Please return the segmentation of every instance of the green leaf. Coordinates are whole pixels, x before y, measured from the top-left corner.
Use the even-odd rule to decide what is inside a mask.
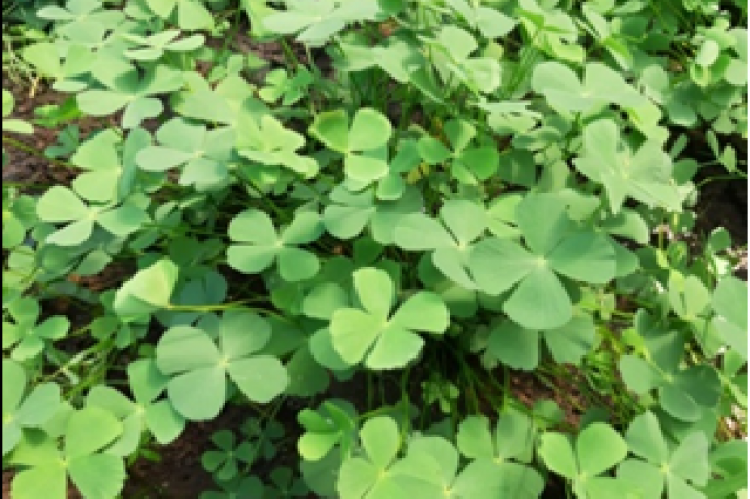
[[[517,206],[515,212],[516,220],[528,247],[536,254],[542,256],[547,256],[571,230],[571,222],[565,211],[565,204],[561,198],[552,194],[532,194],[526,196]]]
[[[625,458],[628,450],[627,445],[620,435],[609,425],[602,423],[592,423],[581,432],[576,441],[576,452],[580,473],[584,473],[588,476],[598,475],[613,467]]]
[[[503,363],[514,369],[531,370],[537,367],[539,360],[539,335],[537,331],[525,329],[511,321],[505,321],[491,330],[487,345],[487,351]]]
[[[532,87],[535,91],[544,95],[547,101],[553,108],[565,111],[587,112],[612,103],[622,106],[636,106],[642,103],[642,97],[624,81],[620,74],[597,61],[586,64],[583,85],[573,71],[566,66],[558,62],[551,61],[538,64],[534,69],[532,80]]]
[[[463,455],[469,458],[475,459],[482,458],[494,459],[494,450],[490,431],[489,422],[485,416],[469,416],[462,421],[459,426],[456,441],[458,448]]]
[[[97,455],[89,455],[71,460],[68,467],[68,472],[72,481],[84,497],[97,498],[103,499],[117,496],[122,489],[126,476],[124,464],[121,458],[107,454],[99,454]]]
[[[455,242],[445,228],[443,228],[439,222],[423,214],[417,213],[412,214],[408,214],[400,218],[394,233],[394,242],[400,247],[412,251],[418,251],[455,246]]]
[[[651,412],[648,412],[636,417],[630,424],[626,433],[626,440],[630,451],[652,463],[659,464],[666,462],[668,457],[668,448],[663,436],[657,419]]]
[[[66,497],[67,493],[67,478],[64,466],[55,463],[32,467],[20,472],[15,476],[11,484],[11,492],[13,499],[37,499],[42,496],[54,499],[62,499]]]
[[[594,322],[590,315],[575,315],[570,322],[559,328],[548,330],[543,333],[544,339],[554,360],[558,363],[567,363],[578,365],[582,358],[590,352],[595,342],[596,332]]]
[[[378,417],[369,420],[364,424],[360,432],[360,436],[362,445],[371,461],[380,469],[385,469],[395,457],[400,445],[400,440],[398,428],[393,420],[388,417]]]
[[[360,301],[365,310],[377,318],[387,318],[394,299],[394,286],[388,274],[384,271],[372,268],[366,268],[356,271],[353,276],[354,282],[354,286]]]
[[[296,248],[283,248],[278,254],[278,262],[279,272],[281,276],[285,281],[292,282],[308,279],[316,275],[320,268],[320,263],[314,253]]]
[[[267,403],[284,391],[289,383],[289,378],[286,370],[277,358],[269,356],[258,356],[250,358],[231,361],[229,365],[227,371],[231,379],[236,383],[238,387],[249,399],[259,403]]]
[[[614,249],[605,236],[588,232],[584,232],[567,238],[554,248],[548,256],[549,265],[557,272],[572,278],[588,282],[604,284],[614,278],[616,269]]]
[[[382,329],[374,346],[366,359],[365,364],[368,368],[375,370],[392,369],[404,366],[416,358],[424,345],[424,340],[418,335],[409,330],[393,325]]]
[[[79,411],[74,412],[69,418],[65,435],[65,453],[68,458],[79,458],[83,456],[88,456],[101,449],[116,439],[123,431],[122,423],[110,412],[96,407],[88,407]]]
[[[426,331],[436,333],[442,333],[448,328],[449,322],[449,317],[447,308],[441,298],[436,294],[428,292],[418,292],[401,305],[393,316],[390,322],[394,325],[405,329]]]
[[[140,315],[154,311],[160,308],[169,308],[171,295],[177,280],[179,270],[177,266],[168,259],[161,259],[149,267],[138,272],[115,293],[114,309],[120,316]]]
[[[539,262],[538,258],[514,242],[492,238],[487,238],[478,243],[470,254],[469,261],[469,267],[480,289],[489,294],[496,295],[511,288],[512,286],[538,268]]]
[[[570,442],[567,436],[559,433],[547,432],[540,437],[539,454],[547,467],[554,472],[564,477],[572,480],[576,478],[578,474],[578,468],[576,459]]]
[[[226,400],[226,384],[224,371],[219,367],[205,367],[186,372],[173,378],[168,385],[168,394],[171,402],[180,415],[189,420],[201,421],[213,419],[221,412]]]
[[[707,458],[709,445],[704,434],[700,432],[692,433],[682,440],[671,456],[669,462],[669,468],[670,472],[699,486],[705,485],[710,475],[710,470]]]
[[[682,203],[682,196],[672,180],[672,163],[669,155],[663,151],[659,142],[647,141],[633,155],[626,147],[623,151],[620,145],[619,129],[613,120],[601,119],[586,126],[584,130],[584,155],[574,160],[575,167],[591,180],[603,184],[607,192],[611,209],[616,215],[620,210],[626,197],[630,197],[647,205],[663,207],[671,211],[680,211]]]
[[[335,111],[329,111],[317,114],[313,123],[308,130],[311,135],[322,142],[329,148],[338,152],[345,153],[349,151],[349,118],[344,110],[337,110]]]
[[[37,214],[41,220],[48,222],[63,222],[81,220],[89,215],[89,210],[85,205],[70,189],[60,186],[53,186],[44,193],[39,199],[37,206]]]
[[[729,345],[747,360],[747,346],[748,314],[747,310],[748,296],[747,284],[733,277],[726,277],[719,282],[714,291],[711,304],[716,314],[712,322]]]
[[[572,304],[567,292],[553,272],[543,268],[533,271],[525,276],[511,296],[503,305],[503,309],[511,319],[526,328],[531,329],[552,329],[563,326],[572,319]]]
[[[330,332],[335,350],[347,364],[354,365],[361,361],[381,331],[381,321],[365,312],[359,310],[346,308],[335,311],[331,318]]]
[[[661,380],[660,374],[644,360],[634,355],[624,355],[620,358],[619,367],[624,381],[629,389],[638,394],[644,394],[659,384]]]
[[[355,115],[348,137],[347,151],[365,151],[377,149],[388,142],[392,132],[392,128],[390,123],[387,118],[377,111],[369,108],[365,108],[359,110]]]

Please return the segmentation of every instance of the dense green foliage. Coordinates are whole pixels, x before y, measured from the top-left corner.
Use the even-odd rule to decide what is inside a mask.
[[[3,69],[16,78],[47,82],[68,100],[36,110],[33,126],[58,129],[58,144],[40,152],[51,168],[71,172],[72,181],[52,186],[8,182],[3,188],[3,466],[14,471],[14,499],[64,498],[68,480],[88,499],[109,499],[121,493],[129,465],[179,438],[191,422],[213,420],[231,403],[254,413],[244,426],[217,431],[202,460],[217,482],[202,498],[340,497],[344,499],[533,498],[555,482],[577,498],[730,498],[747,496],[746,410],[747,406],[747,284],[733,276],[733,244],[726,229],[693,235],[702,172],[722,164],[729,182],[744,178],[747,129],[747,3],[710,0],[285,0],[152,0],[51,2],[35,0],[3,3],[11,23]],[[586,412],[576,423],[553,401],[540,399],[529,408],[514,395],[510,373],[555,380],[570,388],[558,399]],[[14,118],[12,93],[3,90],[4,149],[22,148],[33,124]],[[345,401],[328,393],[331,386],[353,379],[363,396]],[[81,283],[107,270],[122,278],[98,293]],[[277,416],[293,397],[308,405],[290,425]],[[298,456],[277,461],[279,441],[297,437]],[[71,121],[97,117],[102,129],[85,137]],[[697,250],[684,239],[698,237]]]

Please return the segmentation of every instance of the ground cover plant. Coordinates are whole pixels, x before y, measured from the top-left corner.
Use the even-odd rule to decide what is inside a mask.
[[[195,427],[209,432],[199,461],[215,483],[174,497],[228,498],[339,497],[344,499],[577,497],[582,498],[747,498],[747,284],[738,272],[747,242],[723,227],[701,225],[700,209],[709,186],[721,184],[747,192],[747,4],[737,0],[485,0],[123,0],[19,0],[4,3],[3,180],[21,153],[35,157],[49,182],[30,176],[3,183],[3,466],[13,499],[138,497],[130,480],[142,462],[158,459]],[[47,88],[58,100],[21,114],[23,100]],[[518,394],[517,379],[559,390]],[[45,149],[27,140],[42,134],[53,136]],[[144,497],[169,497],[156,483]],[[242,415],[240,423],[222,424],[229,412]]]

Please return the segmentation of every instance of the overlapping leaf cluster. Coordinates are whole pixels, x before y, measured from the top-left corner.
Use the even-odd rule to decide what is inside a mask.
[[[71,0],[38,8],[37,16],[49,24],[48,38],[25,45],[20,56],[69,101],[45,115],[107,118],[108,126],[49,154],[76,174],[70,183],[20,193],[16,186],[3,189],[3,461],[14,470],[13,498],[65,497],[68,480],[87,498],[111,498],[122,492],[127,463],[177,439],[191,422],[215,419],[230,403],[250,407],[259,413],[237,440],[236,428],[217,432],[202,462],[221,488],[202,497],[341,497],[345,499],[538,497],[557,480],[577,497],[743,497],[747,494],[746,443],[733,437],[747,430],[747,284],[733,275],[733,243],[725,229],[715,229],[695,252],[680,237],[694,230],[702,169],[721,164],[735,180],[747,169],[740,150],[747,137],[747,6],[741,2],[700,1],[376,0],[265,1],[129,0],[118,6],[96,0]],[[510,388],[511,370],[544,380],[551,374],[577,385],[587,410],[574,432],[551,400],[526,407]],[[275,457],[274,441],[285,434],[274,418],[292,396],[319,402],[299,412],[299,468],[277,467],[267,476],[253,476],[256,461]],[[328,393],[330,384],[365,377],[369,383],[363,400],[337,400]],[[33,133],[32,125],[11,117],[13,97],[3,90],[3,133]],[[247,19],[252,44],[278,48],[284,60],[270,69],[246,48]],[[114,271],[120,278],[104,292],[92,292],[80,279]],[[375,403],[373,382],[398,386],[399,404]],[[82,313],[49,313],[63,301]]]

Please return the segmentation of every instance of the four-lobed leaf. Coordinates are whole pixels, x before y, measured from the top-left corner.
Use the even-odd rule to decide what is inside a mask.
[[[2,344],[3,350],[11,350],[10,357],[18,361],[27,361],[38,357],[49,343],[62,339],[67,335],[70,325],[68,318],[61,316],[55,316],[47,318],[41,322],[37,323],[41,313],[41,309],[38,302],[30,297],[23,297],[12,302],[8,307],[8,313],[13,320],[13,322],[3,320]]]
[[[573,161],[576,168],[592,181],[603,185],[606,191],[609,204],[613,213],[617,214],[621,209],[627,197],[641,202],[650,207],[662,207],[671,211],[680,211],[682,203],[682,195],[673,181],[673,167],[671,159],[662,148],[661,144],[655,141],[645,141],[634,154],[626,145],[621,145],[620,130],[614,120],[602,119],[589,124],[584,129],[583,143],[585,153]]]
[[[469,267],[480,290],[494,296],[510,290],[510,294],[502,309],[515,322],[528,329],[555,329],[569,322],[573,315],[572,302],[560,276],[591,283],[604,284],[614,278],[616,270],[615,249],[608,238],[590,230],[577,230],[567,214],[564,203],[558,196],[551,194],[534,194],[526,197],[516,208],[516,220],[526,247],[507,239],[487,238],[478,243],[469,256]]]
[[[361,108],[354,116],[351,122],[347,113],[343,110],[329,111],[318,114],[308,132],[331,150],[344,154],[344,168],[347,176],[357,181],[367,183],[380,179],[388,174],[388,163],[378,155],[386,147],[392,133],[392,126],[387,118],[376,110],[369,108]]]
[[[286,370],[277,357],[259,353],[269,340],[272,331],[267,322],[253,313],[244,311],[231,311],[224,314],[218,327],[218,342],[205,330],[190,326],[178,326],[168,329],[162,336],[156,346],[156,361],[158,370],[171,378],[167,384],[167,392],[171,403],[182,416],[190,420],[207,420],[216,417],[224,406],[227,398],[227,376],[235,383],[241,392],[254,402],[267,403],[284,391],[289,382]]]
[[[298,246],[316,241],[323,231],[323,226],[318,213],[309,211],[299,212],[290,225],[283,229],[279,235],[270,217],[265,213],[256,209],[249,209],[242,212],[232,219],[228,231],[230,239],[239,243],[231,245],[227,248],[227,258],[230,266],[244,273],[256,273],[261,272],[277,262],[279,273],[284,280],[292,282],[311,278],[319,271],[320,263],[315,254]]]
[[[702,487],[706,484],[710,475],[710,468],[708,460],[708,443],[704,434],[700,432],[691,433],[676,446],[671,448],[663,434],[658,420],[652,412],[645,412],[637,417],[631,422],[625,435],[629,450],[642,459],[628,458],[617,467],[617,476],[638,485],[647,497],[663,497],[665,487],[667,499],[706,497],[692,486]]]
[[[391,314],[392,309],[396,298],[394,284],[389,275],[384,271],[373,268],[364,268],[354,272],[354,286],[361,308],[341,308],[333,313],[329,326],[334,347],[344,361],[351,365],[357,364],[363,360],[366,367],[379,370],[402,367],[418,356],[425,342],[415,331],[421,331],[437,334],[443,334],[448,326],[448,309],[437,294],[421,291],[411,296]]]

